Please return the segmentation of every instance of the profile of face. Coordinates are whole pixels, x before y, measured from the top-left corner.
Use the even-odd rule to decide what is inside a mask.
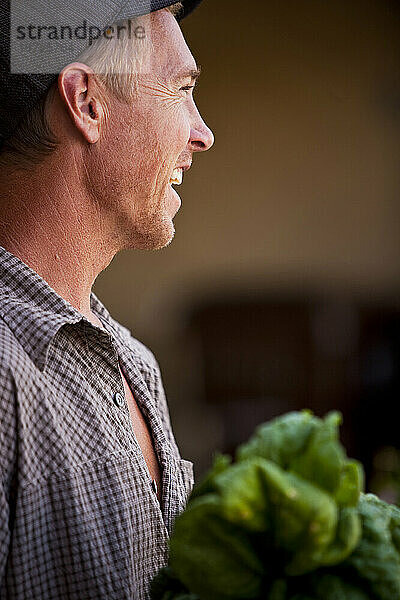
[[[181,199],[173,186],[181,182],[183,173],[190,167],[194,153],[208,150],[214,142],[213,134],[201,118],[193,98],[194,77],[197,66],[174,16],[168,10],[164,9],[145,16],[151,29],[151,68],[139,75],[137,93],[132,101],[128,103],[110,95],[107,99],[105,126],[101,128],[96,143],[90,144],[87,158],[90,192],[95,200],[103,226],[113,233],[120,248],[159,249],[169,244],[175,234],[173,219],[180,207]]]

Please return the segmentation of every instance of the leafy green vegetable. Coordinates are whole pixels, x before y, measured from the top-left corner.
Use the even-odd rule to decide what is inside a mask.
[[[170,543],[170,569],[164,570],[153,582],[151,600],[400,600],[400,510],[384,503],[374,496],[361,494],[363,486],[363,472],[360,463],[348,459],[339,441],[338,430],[341,418],[338,413],[331,413],[324,419],[315,418],[308,410],[283,416],[258,428],[250,440],[238,449],[234,464],[227,456],[218,456],[206,477],[195,487],[186,510],[178,517]]]
[[[273,462],[286,471],[290,471],[297,474],[332,495],[340,506],[356,506],[363,483],[363,475],[361,465],[355,461],[349,461],[339,441],[338,427],[341,421],[341,415],[336,412],[329,413],[324,420],[313,417],[309,411],[303,411],[299,413],[290,413],[261,426],[247,444],[242,445],[237,451],[237,460],[241,461],[254,456],[262,457]]]
[[[250,532],[255,531],[268,533],[274,546],[286,552],[290,558],[285,570],[288,574],[299,575],[321,565],[334,564],[350,553],[354,548],[360,536],[359,520],[353,509],[340,512],[333,498],[326,493],[292,473],[285,472],[271,462],[261,458],[253,458],[233,466],[215,478],[215,487],[218,493],[224,518]]]

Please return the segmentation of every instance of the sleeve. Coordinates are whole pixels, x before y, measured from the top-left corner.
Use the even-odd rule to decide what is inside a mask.
[[[1,596],[5,578],[12,530],[12,523],[15,506],[16,458],[17,443],[16,424],[17,419],[15,386],[13,378],[8,370],[3,369],[0,364],[0,478],[0,596]]]

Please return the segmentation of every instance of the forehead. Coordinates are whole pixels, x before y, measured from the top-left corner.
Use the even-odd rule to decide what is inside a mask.
[[[189,71],[198,69],[196,63],[183,35],[180,27],[174,16],[166,9],[162,9],[149,15],[151,21],[152,61],[152,72],[158,75],[162,75],[163,79],[170,80],[185,73],[190,77]]]

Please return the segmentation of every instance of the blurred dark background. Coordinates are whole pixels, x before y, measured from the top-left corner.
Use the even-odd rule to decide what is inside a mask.
[[[181,189],[182,207],[175,220],[177,234],[171,246],[159,252],[123,252],[96,282],[95,290],[113,315],[154,351],[161,366],[176,436],[183,456],[194,461],[198,476],[208,467],[216,450],[231,451],[261,422],[286,411],[308,407],[321,416],[334,407],[344,414],[342,437],[350,455],[364,462],[369,487],[391,499],[399,460],[400,439],[396,414],[399,397],[400,301],[400,176],[399,161],[400,105],[400,2],[385,0],[303,1],[246,3],[235,0],[204,0],[202,7],[183,23],[184,34],[203,72],[196,93],[197,105],[217,138],[213,150],[197,157]]]

